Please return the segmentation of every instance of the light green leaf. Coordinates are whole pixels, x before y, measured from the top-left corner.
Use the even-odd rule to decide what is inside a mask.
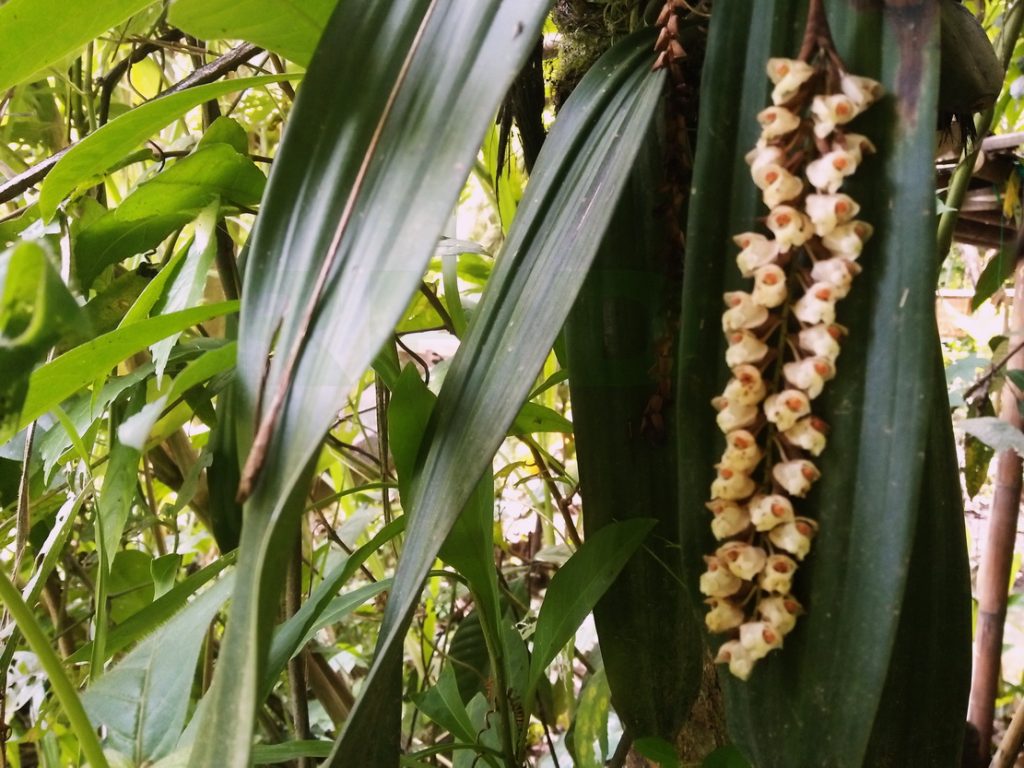
[[[378,641],[375,659],[364,688],[375,695],[359,697],[328,765],[353,766],[357,755],[375,754],[374,760],[362,765],[391,766],[394,761],[380,745],[396,736],[389,730],[400,700],[397,673],[405,631],[419,597],[420,586],[457,515],[491,461],[528,392],[561,327],[589,267],[659,99],[663,85],[662,74],[650,74],[652,35],[646,33],[628,38],[606,54],[589,72],[562,110],[536,166],[492,278],[443,385],[425,443],[429,447],[407,508],[413,516]]]
[[[603,665],[590,676],[581,692],[575,715],[573,732],[574,754],[577,768],[604,768],[608,753],[608,730],[609,712],[611,708],[610,692]],[[599,745],[601,752],[600,757],[594,745]]]
[[[998,452],[1012,450],[1017,452],[1019,456],[1024,456],[1024,432],[1004,420],[997,417],[978,417],[961,420],[957,425],[959,429],[977,438]]]
[[[82,286],[89,286],[103,269],[128,257],[154,248],[169,235],[197,217],[219,199],[225,203],[252,206],[258,203],[265,184],[265,176],[251,161],[226,144],[212,144],[200,148],[142,184],[118,206],[81,229],[75,239],[76,273]],[[203,239],[201,244],[206,246],[212,241]],[[216,218],[216,211],[208,217]]]
[[[388,3],[342,3],[331,19],[294,105],[251,241],[246,270],[239,338],[237,431],[243,455],[261,425],[268,447],[246,508],[240,548],[240,566],[252,577],[238,582],[207,711],[197,736],[193,764],[213,768],[247,766],[272,619],[315,456],[335,413],[391,334],[418,283],[471,168],[481,140],[503,96],[538,37],[549,0],[445,2],[398,0]],[[357,753],[359,766],[395,765],[398,744],[388,737]],[[255,413],[263,391],[263,413]],[[253,474],[241,478],[246,491]]]
[[[476,740],[476,730],[461,698],[453,669],[451,664],[445,664],[435,684],[424,693],[413,697],[416,705],[426,716],[445,729],[458,739],[465,742],[472,742]]]
[[[571,434],[573,430],[572,423],[558,412],[537,403],[527,402],[523,406],[513,423],[511,430],[513,434],[524,435],[548,432]]]
[[[65,0],[10,0],[0,8],[0,50],[8,52],[0,60],[0,92],[4,92],[65,57],[94,38],[151,4],[153,0],[90,0],[88,6],[68,6]]]
[[[291,79],[297,79],[298,75],[271,75],[236,79],[199,86],[152,100],[111,121],[86,137],[70,149],[56,164],[43,182],[38,202],[40,215],[49,222],[61,201],[79,186],[91,182],[114,166],[141,143],[184,114],[205,102],[223,95]]]
[[[216,197],[209,205],[200,212],[194,223],[194,238],[186,256],[162,299],[155,308],[156,313],[163,314],[186,309],[199,303],[205,287],[207,275],[213,263],[217,248],[216,233],[220,201]],[[162,340],[151,346],[157,381],[159,386],[167,360],[179,334],[175,334]],[[202,154],[197,152],[193,157],[197,158]],[[256,171],[261,180],[263,175]],[[262,180],[259,187],[262,191]]]
[[[548,588],[539,613],[533,639],[533,646],[526,699],[535,688],[547,667],[567,643],[633,553],[655,525],[655,520],[634,519],[608,525],[587,538],[583,545],[554,576]]]
[[[106,726],[107,745],[132,757],[136,764],[170,755],[184,726],[192,684],[192,676],[210,622],[228,597],[233,583],[233,575],[221,580],[146,639],[86,691],[82,701],[95,727]]]
[[[222,3],[212,3],[205,0],[175,0],[169,11],[169,22],[193,35],[202,39],[242,39],[274,51],[304,66],[308,64],[315,47],[338,0],[238,0]]]
[[[17,428],[21,428],[73,395],[80,389],[105,376],[109,370],[127,358],[162,338],[213,318],[237,311],[238,302],[230,301],[196,307],[179,312],[148,319],[104,335],[73,349],[34,371],[30,379],[29,389]],[[8,439],[13,435],[0,430],[0,443]]]

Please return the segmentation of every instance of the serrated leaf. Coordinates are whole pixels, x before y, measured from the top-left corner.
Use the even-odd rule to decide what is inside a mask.
[[[409,508],[413,517],[379,637],[374,663],[364,688],[375,695],[360,697],[327,764],[331,766],[393,766],[397,735],[391,728],[400,697],[401,640],[419,596],[421,584],[455,518],[502,441],[556,337],[589,266],[660,96],[663,76],[650,73],[652,35],[644,33],[627,39],[607,53],[589,72],[564,107],[538,161],[495,270],[466,337],[447,374],[428,432],[427,450]]]
[[[297,79],[299,75],[270,75],[235,79],[199,86],[152,100],[109,122],[77,143],[56,163],[42,184],[38,202],[40,215],[45,222],[51,219],[61,201],[78,187],[106,172],[145,140],[190,110],[205,102],[223,95],[287,80]]]
[[[236,0],[232,2],[212,3],[207,0],[176,0],[171,6],[168,19],[170,23],[201,39],[243,39],[274,51],[304,66],[308,63],[331,13],[339,0]]]

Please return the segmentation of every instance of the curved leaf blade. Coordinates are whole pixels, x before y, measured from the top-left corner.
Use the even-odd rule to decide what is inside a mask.
[[[652,34],[643,33],[624,40],[592,68],[565,106],[541,154],[498,263],[469,331],[446,376],[424,443],[428,447],[408,506],[413,516],[379,637],[374,663],[364,687],[375,695],[360,696],[327,764],[331,766],[393,766],[397,755],[397,734],[389,729],[400,701],[400,670],[402,639],[420,592],[420,586],[455,519],[504,437],[560,329],[590,265],[662,92],[663,76],[650,74]]]

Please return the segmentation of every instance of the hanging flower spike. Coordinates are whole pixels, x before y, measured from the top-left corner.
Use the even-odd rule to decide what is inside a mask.
[[[856,219],[860,204],[841,189],[867,156],[877,151],[868,137],[844,130],[847,124],[882,96],[879,82],[847,72],[831,42],[821,0],[813,0],[804,46],[798,59],[774,58],[766,63],[774,103],[757,114],[762,135],[745,159],[768,212],[763,221],[770,236],[754,231],[736,234],[738,272],[754,284],[746,290],[726,292],[722,324],[727,344],[725,360],[731,372],[722,394],[712,400],[718,426],[725,434],[725,446],[710,488],[711,529],[719,544],[700,580],[701,591],[708,596],[706,622],[709,631],[728,635],[715,658],[735,676],[746,681],[759,660],[780,647],[804,610],[791,593],[799,563],[810,555],[817,528],[807,497],[821,473],[814,461],[827,447],[829,427],[812,409],[829,381],[837,375],[837,361],[847,329],[835,322],[838,303],[848,295],[862,267],[858,260],[873,231],[869,223]]]

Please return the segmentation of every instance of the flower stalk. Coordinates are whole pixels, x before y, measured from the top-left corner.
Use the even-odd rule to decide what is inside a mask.
[[[861,206],[841,188],[875,147],[867,137],[847,130],[849,125],[882,95],[879,82],[849,73],[834,48],[821,1],[812,0],[804,39],[797,59],[770,58],[766,69],[773,86],[772,104],[757,115],[762,135],[746,159],[768,212],[762,222],[768,233],[753,231],[735,235],[739,273],[753,282],[749,290],[726,292],[722,326],[728,342],[726,361],[732,373],[721,395],[711,401],[726,442],[707,503],[718,548],[704,559],[708,566],[699,583],[710,609],[705,618],[709,631],[729,636],[715,657],[737,677],[747,679],[760,659],[781,646],[804,609],[791,592],[798,565],[808,556],[819,525],[806,498],[822,474],[815,463],[827,446],[829,426],[815,413],[815,403],[837,371],[837,360],[847,330],[836,322],[836,304],[847,296],[862,268],[858,260],[873,227],[857,217]]]

